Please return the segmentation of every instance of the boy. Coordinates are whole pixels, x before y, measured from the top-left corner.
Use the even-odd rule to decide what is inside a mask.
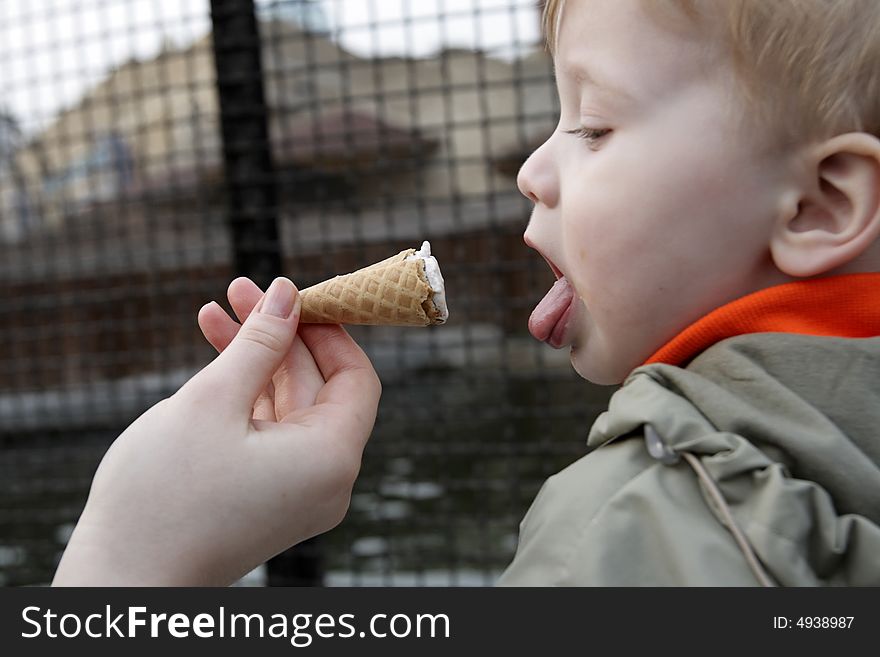
[[[869,0],[773,2],[758,1],[549,0],[545,14],[562,108],[558,129],[524,164],[518,186],[536,205],[524,240],[546,258],[559,280],[530,317],[531,332],[555,348],[571,348],[571,363],[583,377],[600,384],[624,383],[589,433],[590,454],[546,482],[523,522],[517,555],[500,580],[501,585],[751,585],[880,584],[880,337],[880,158],[880,5]]]

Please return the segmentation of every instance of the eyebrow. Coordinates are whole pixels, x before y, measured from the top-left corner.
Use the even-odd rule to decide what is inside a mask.
[[[588,86],[594,88],[603,94],[611,96],[616,96],[626,101],[633,102],[634,98],[629,92],[605,79],[595,75],[588,69],[578,64],[573,64],[565,63],[559,66],[553,65],[556,73],[562,72],[564,74],[569,75],[581,86]]]

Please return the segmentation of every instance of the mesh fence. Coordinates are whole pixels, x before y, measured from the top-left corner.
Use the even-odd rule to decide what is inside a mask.
[[[249,275],[263,286],[277,274],[289,275],[301,288],[430,240],[446,279],[451,316],[446,326],[427,329],[351,327],[383,379],[384,395],[348,517],[336,530],[277,557],[245,580],[257,584],[490,585],[514,553],[518,523],[544,479],[583,453],[586,429],[609,395],[572,373],[566,355],[534,343],[525,329],[529,312],[554,279],[546,264],[521,243],[531,206],[516,190],[515,175],[527,155],[554,129],[557,112],[551,62],[539,43],[539,9],[533,0],[324,0],[176,2],[161,0],[3,0],[0,17],[0,336],[0,584],[13,585],[48,583],[83,504],[97,463],[114,437],[146,408],[171,393],[214,356],[195,323],[197,310],[212,298],[226,306],[225,288],[236,275]]]

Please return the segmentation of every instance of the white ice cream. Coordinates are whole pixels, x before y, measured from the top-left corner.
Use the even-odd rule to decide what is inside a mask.
[[[440,315],[437,321],[443,324],[448,318],[448,310],[445,297],[445,287],[438,261],[431,255],[430,244],[428,241],[424,241],[420,250],[408,257],[408,259],[422,259],[424,263],[426,275],[433,292],[432,300]]]

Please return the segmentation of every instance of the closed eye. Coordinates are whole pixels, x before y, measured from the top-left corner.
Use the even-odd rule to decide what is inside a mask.
[[[598,141],[610,133],[612,129],[598,129],[581,126],[575,129],[562,131],[566,134],[571,134],[587,141],[590,145],[591,150],[595,146]]]

